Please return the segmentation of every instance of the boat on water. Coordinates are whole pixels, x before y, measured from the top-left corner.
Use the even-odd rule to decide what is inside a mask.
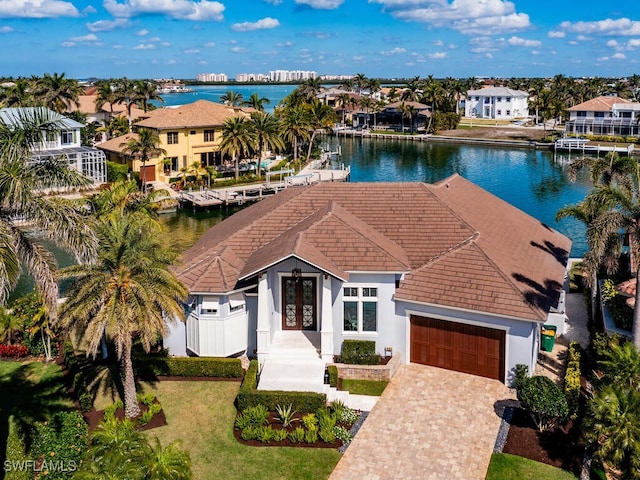
[[[189,93],[194,91],[194,90],[184,85],[178,84],[164,84],[158,86],[156,90],[159,94],[183,93]]]

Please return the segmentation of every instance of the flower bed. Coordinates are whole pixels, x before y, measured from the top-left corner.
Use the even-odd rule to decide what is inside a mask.
[[[26,346],[20,345],[8,345],[0,344],[0,358],[5,358],[16,359],[25,357],[29,355],[29,350]]]

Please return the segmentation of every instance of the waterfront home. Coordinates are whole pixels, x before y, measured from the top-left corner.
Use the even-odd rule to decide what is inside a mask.
[[[203,166],[217,166],[223,164],[223,156],[220,150],[223,122],[229,118],[237,116],[249,118],[251,109],[229,106],[204,100],[200,100],[193,103],[173,108],[160,108],[146,113],[147,117],[133,125],[134,133],[114,138],[98,145],[105,153],[108,160],[128,165],[133,172],[140,172],[142,167],[141,158],[127,153],[122,145],[130,138],[137,135],[134,131],[141,128],[147,128],[156,132],[160,139],[159,147],[165,150],[166,154],[150,157],[146,163],[144,177],[147,182],[158,181],[169,183],[171,179],[180,178],[180,170],[198,162]]]
[[[600,96],[574,106],[568,109],[570,117],[565,126],[566,133],[620,136],[640,136],[640,103],[635,103],[623,98],[615,96]]]
[[[511,120],[520,119],[528,117],[528,93],[523,91],[511,89],[506,87],[487,87],[477,90],[471,90],[466,93],[465,110],[465,116],[477,118],[501,120]]]
[[[83,146],[81,142],[81,130],[84,126],[83,124],[44,107],[17,107],[0,109],[0,121],[8,126],[20,124],[25,115],[29,117],[38,114],[44,114],[52,120],[55,130],[47,131],[41,143],[34,146],[31,156],[32,161],[40,161],[50,158],[64,159],[70,167],[80,172],[97,184],[106,182],[106,160],[103,152],[95,148]]]
[[[195,245],[186,251],[176,273],[189,289],[186,324],[177,323],[163,342],[172,355],[231,356],[246,353],[263,363],[277,360],[282,351],[273,347],[284,338],[308,337],[312,356],[325,363],[331,363],[346,339],[373,340],[379,354],[399,354],[403,361],[432,365],[511,383],[516,364],[526,364],[532,373],[538,356],[542,323],[555,322],[560,333],[563,319],[562,286],[571,243],[568,238],[456,174],[435,184],[413,183],[320,183],[313,186],[290,188],[238,212],[207,231]]]

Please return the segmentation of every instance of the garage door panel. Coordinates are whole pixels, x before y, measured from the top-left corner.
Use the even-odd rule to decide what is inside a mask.
[[[504,331],[483,327],[418,316],[411,316],[410,339],[411,346],[410,361],[414,362],[497,379],[504,381],[505,342],[506,336]]]

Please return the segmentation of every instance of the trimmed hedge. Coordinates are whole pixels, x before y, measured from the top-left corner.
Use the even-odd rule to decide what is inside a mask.
[[[579,344],[574,341],[569,343],[568,354],[568,361],[564,379],[564,393],[567,401],[569,412],[569,417],[574,420],[578,417],[580,393],[581,385],[580,381],[581,371],[580,365],[581,353]]]
[[[239,358],[195,357],[151,357],[139,357],[137,362],[144,363],[144,367],[148,368],[155,376],[205,377],[232,378],[242,378],[244,372]]]
[[[342,346],[342,353],[340,357],[340,362],[347,364],[362,365],[376,365],[380,364],[380,355],[375,353],[375,341],[367,340],[344,340]]]
[[[310,392],[279,391],[257,390],[258,378],[258,364],[257,360],[252,360],[249,367],[246,372],[238,394],[236,398],[236,406],[239,411],[243,411],[247,408],[259,405],[264,405],[269,411],[275,411],[277,405],[287,405],[291,404],[293,409],[300,414],[315,412],[321,408],[326,406],[326,395],[318,393]]]
[[[333,365],[329,365],[327,368],[329,375],[329,381],[330,387],[332,387],[336,388],[338,384],[338,370],[337,366]]]

